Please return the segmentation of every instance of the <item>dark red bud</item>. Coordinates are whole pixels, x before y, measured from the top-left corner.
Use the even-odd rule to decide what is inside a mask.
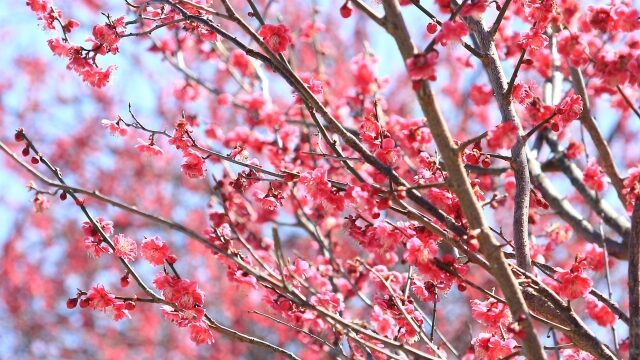
[[[90,300],[87,298],[83,298],[85,299],[80,300],[80,308],[85,308],[89,306],[90,304]]]
[[[77,306],[78,302],[78,298],[69,298],[66,303],[67,308],[69,309],[73,309]]]
[[[128,273],[121,277],[120,280],[120,286],[124,288],[125,287],[127,287],[130,283],[130,278]]]
[[[353,9],[351,5],[349,0],[347,0],[340,8],[340,13],[343,18],[347,18],[351,17],[352,13],[353,13]]]
[[[434,34],[436,33],[438,29],[438,25],[434,22],[432,22],[428,24],[426,29],[429,34]]]

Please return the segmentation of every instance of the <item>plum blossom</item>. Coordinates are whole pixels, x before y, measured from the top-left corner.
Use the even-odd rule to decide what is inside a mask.
[[[522,47],[529,51],[535,51],[545,47],[548,42],[548,37],[542,33],[541,29],[534,27],[528,32],[523,35],[519,43]]]
[[[286,25],[280,24],[276,25],[268,24],[264,24],[260,29],[258,33],[262,38],[265,42],[268,48],[272,51],[276,53],[281,53],[286,51],[287,47],[291,44],[292,40],[289,29]]]
[[[597,192],[602,192],[607,188],[609,179],[601,168],[595,160],[591,160],[585,169],[583,175],[583,181],[587,187]]]
[[[325,292],[312,296],[310,300],[310,303],[316,306],[319,306],[333,312],[338,312],[344,310],[344,305],[341,294],[336,294],[329,291],[325,291]]]
[[[511,314],[507,305],[492,299],[483,302],[476,299],[471,300],[472,315],[474,319],[483,324],[496,329],[500,326],[507,326],[511,321]]]
[[[502,340],[498,335],[487,333],[481,333],[471,341],[474,346],[476,358],[478,360],[491,360],[503,358],[515,352],[515,347],[517,346],[517,342],[513,339]]]
[[[106,128],[112,136],[121,136],[123,137],[127,135],[128,131],[126,127],[124,127],[120,126],[120,121],[113,121],[106,119],[102,119],[101,122],[102,126]]]
[[[199,179],[204,178],[206,170],[206,165],[205,161],[199,154],[192,150],[188,150],[183,153],[184,161],[181,166],[182,172],[188,177],[194,179]]]
[[[446,47],[449,44],[459,42],[463,36],[467,35],[469,31],[465,23],[460,20],[451,20],[443,23],[440,32],[436,36],[436,42]]]
[[[426,80],[436,81],[436,65],[439,55],[438,51],[432,51],[428,53],[419,53],[414,55],[406,61],[407,70],[412,81]]]
[[[102,284],[98,284],[89,290],[86,297],[87,298],[92,309],[99,310],[104,310],[109,307],[113,305],[116,301],[115,296],[107,291]]]
[[[515,121],[510,121],[501,123],[494,128],[490,130],[487,139],[487,145],[492,149],[508,149],[512,147],[516,143],[518,134],[518,130]]]
[[[555,275],[555,279],[559,281],[558,288],[558,294],[568,300],[574,300],[583,297],[590,291],[593,284],[592,280],[588,276],[584,274],[581,266],[575,263],[570,270],[560,270]]]
[[[113,241],[115,250],[115,256],[121,257],[125,260],[130,261],[134,261],[137,255],[137,246],[136,242],[132,239],[122,234],[119,234],[113,237]]]
[[[136,150],[140,151],[142,153],[151,154],[149,155],[159,156],[164,154],[164,152],[161,148],[156,145],[154,141],[148,142],[142,139],[138,138],[137,140],[139,144],[135,146]]]
[[[199,345],[204,344],[210,344],[214,343],[213,334],[212,330],[203,321],[198,323],[193,323],[188,326],[191,341]]]
[[[598,325],[602,327],[609,327],[614,325],[617,320],[617,316],[611,311],[611,309],[599,301],[593,296],[590,295],[585,298],[585,308],[590,317],[595,320]]]
[[[165,242],[161,240],[159,236],[155,236],[150,238],[145,238],[142,242],[141,248],[140,250],[143,257],[151,264],[155,266],[163,265],[165,260],[169,254],[170,251],[169,248]]]

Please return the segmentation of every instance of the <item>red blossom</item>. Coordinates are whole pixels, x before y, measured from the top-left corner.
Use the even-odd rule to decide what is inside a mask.
[[[292,42],[292,39],[290,35],[289,28],[282,24],[275,25],[269,24],[264,24],[260,29],[258,33],[262,38],[270,50],[276,53],[281,53],[285,51]]]
[[[476,359],[481,360],[486,360],[499,359],[507,356],[513,353],[517,344],[517,342],[513,339],[509,339],[503,340],[497,335],[486,333],[480,333],[478,337],[475,338],[471,341],[474,346]]]
[[[629,212],[634,203],[640,199],[640,166],[637,166],[629,169],[627,178],[624,181],[624,186],[623,193],[626,197],[627,203],[627,209]]]
[[[574,263],[570,270],[561,270],[556,273],[555,277],[560,283],[558,286],[558,294],[568,300],[574,300],[583,297],[590,291],[593,284],[592,280],[588,276],[584,274],[581,267]]]
[[[558,46],[558,51],[563,57],[567,59],[570,65],[579,68],[584,66],[589,63],[589,54],[587,46],[579,34],[573,34],[567,30],[563,30],[557,35]]]
[[[607,188],[609,179],[601,168],[595,160],[591,160],[585,169],[583,173],[583,180],[586,186],[597,192],[602,192]]]
[[[437,51],[432,51],[426,54],[422,53],[416,54],[412,57],[408,59],[406,63],[410,78],[415,81],[422,80],[426,80],[435,81],[436,79],[435,66],[437,62],[439,55]]]
[[[537,28],[532,28],[529,32],[525,33],[519,43],[522,47],[529,51],[535,51],[545,47],[548,42],[548,37],[542,33],[541,29]]]
[[[150,238],[145,238],[142,242],[140,250],[143,257],[151,264],[155,266],[162,265],[170,252],[169,248],[165,242],[161,240],[159,236],[155,236]]]
[[[511,321],[511,314],[508,306],[493,299],[488,300],[483,302],[474,298],[471,302],[472,315],[475,320],[493,329],[499,329],[499,327],[508,325]]]
[[[487,145],[492,149],[510,149],[515,144],[517,140],[518,132],[517,127],[514,121],[510,121],[499,124],[489,132],[487,139]]]
[[[468,29],[464,22],[457,20],[453,20],[451,21],[447,21],[443,23],[440,30],[436,36],[436,42],[444,46],[454,43],[460,42],[462,37],[468,34]]]
[[[100,310],[104,310],[109,307],[115,304],[116,300],[114,295],[110,293],[105,289],[103,285],[99,284],[92,288],[88,291],[86,296],[92,309]]]
[[[559,123],[564,127],[574,120],[578,119],[581,114],[583,110],[583,104],[580,95],[570,94],[564,98],[559,105],[556,106],[556,112],[558,115],[556,118]]]
[[[570,141],[565,151],[565,154],[568,160],[574,160],[584,153],[584,147],[582,143],[575,141]]]
[[[199,179],[204,178],[206,171],[206,165],[205,161],[199,154],[192,150],[188,150],[183,153],[184,161],[181,166],[182,172],[188,177],[194,179]]]
[[[595,320],[598,325],[602,327],[610,327],[614,325],[617,320],[617,316],[605,305],[592,296],[590,295],[585,298],[585,308],[590,317]]]
[[[460,12],[460,16],[467,17],[467,16],[472,17],[478,20],[481,19],[489,4],[489,0],[470,0],[463,6]]]
[[[148,142],[142,139],[138,138],[137,140],[139,144],[134,147],[139,151],[144,154],[148,154],[156,156],[164,155],[164,151],[159,147],[152,141]]]
[[[471,100],[475,104],[480,106],[489,104],[493,97],[494,96],[493,91],[489,85],[472,85],[469,91],[469,95]]]
[[[214,343],[213,333],[209,326],[202,322],[198,323],[194,323],[189,325],[188,327],[190,335],[190,339],[195,343],[199,345],[202,344],[210,344]]]

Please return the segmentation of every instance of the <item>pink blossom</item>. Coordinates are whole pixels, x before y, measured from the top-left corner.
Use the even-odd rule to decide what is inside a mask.
[[[61,57],[68,57],[70,53],[71,44],[67,42],[60,38],[55,38],[47,41],[49,47],[53,53],[55,55]]]
[[[517,342],[513,339],[509,339],[503,340],[496,335],[487,333],[481,333],[471,341],[474,346],[476,358],[478,360],[491,360],[503,358],[515,352],[515,347],[517,346]]]
[[[377,58],[371,54],[360,53],[351,60],[350,68],[352,75],[354,78],[355,86],[359,92],[365,95],[369,95],[378,88],[378,82],[376,76],[376,71],[375,67],[378,62]]]
[[[474,298],[471,302],[472,314],[473,318],[479,322],[492,328],[498,329],[499,327],[508,325],[511,321],[511,314],[507,305],[492,299],[483,302]]]
[[[118,321],[124,318],[126,318],[131,319],[131,315],[130,315],[126,305],[125,302],[120,301],[116,302],[115,302],[111,308],[111,310],[113,314],[113,320]]]
[[[142,242],[141,249],[141,253],[144,258],[151,264],[155,266],[163,265],[165,260],[169,254],[170,251],[169,248],[165,242],[161,240],[159,236],[155,236],[150,238],[145,238]]]
[[[623,193],[626,197],[627,204],[627,208],[629,212],[633,205],[640,197],[640,166],[636,166],[629,169],[627,178],[624,180],[623,184],[624,186]]]
[[[83,240],[85,250],[87,251],[89,255],[95,258],[99,258],[103,254],[111,254],[112,250],[100,237],[96,237],[86,236]]]
[[[469,0],[463,7],[460,12],[460,16],[467,17],[467,16],[475,18],[475,19],[480,20],[482,16],[486,10],[489,4],[489,0]]]
[[[317,295],[311,296],[310,303],[316,306],[322,307],[330,311],[334,312],[338,312],[344,310],[344,305],[341,294],[336,294],[332,292],[327,291]]]
[[[488,85],[473,85],[469,90],[469,96],[472,102],[476,105],[480,106],[489,104],[493,97],[493,92],[492,88]]]
[[[108,307],[112,306],[116,301],[114,295],[110,293],[105,289],[103,285],[99,284],[89,290],[86,297],[89,301],[92,308],[98,310],[104,310]]]
[[[399,149],[395,147],[395,141],[389,138],[385,138],[382,142],[381,146],[382,147],[375,152],[375,156],[385,165],[394,167],[398,166],[398,162],[401,156]]]
[[[160,274],[153,280],[153,284],[161,291],[164,298],[168,301],[176,304],[179,309],[184,310],[189,310],[195,307],[202,307],[204,304],[204,294],[198,287],[197,283],[186,279],[181,279],[165,274]]]
[[[119,234],[113,237],[113,241],[115,249],[115,255],[122,258],[127,261],[134,261],[137,255],[137,246],[136,242],[132,239],[122,234]]]
[[[512,95],[513,99],[517,102],[522,105],[526,105],[530,103],[534,98],[534,94],[532,90],[529,85],[519,82],[514,85]]]
[[[556,112],[558,115],[556,118],[560,124],[564,127],[574,120],[578,118],[581,114],[583,110],[583,104],[580,95],[574,95],[571,93],[562,100],[560,104],[556,106]]]
[[[121,127],[119,121],[113,121],[106,119],[102,119],[101,122],[102,126],[106,128],[110,133],[111,135],[116,136],[126,136],[128,131],[126,127]]]
[[[198,323],[193,323],[188,326],[191,341],[199,345],[204,344],[210,344],[214,343],[213,333],[209,326],[202,322]]]
[[[142,153],[145,153],[156,156],[164,155],[164,151],[159,147],[152,141],[148,143],[148,142],[139,138],[136,140],[140,143],[134,147]]]
[[[580,34],[571,33],[567,30],[563,30],[557,35],[558,46],[558,51],[562,56],[566,58],[571,66],[579,68],[584,66],[589,63],[588,47],[584,42]]]
[[[294,264],[289,266],[289,271],[297,277],[300,278],[304,278],[306,274],[306,273],[310,268],[310,267],[309,263],[305,261],[298,258],[296,258],[294,262]]]
[[[595,320],[598,325],[602,327],[609,327],[614,325],[617,320],[617,316],[605,305],[592,296],[590,295],[585,298],[585,307],[587,312],[592,319]]]
[[[584,296],[590,291],[593,284],[592,280],[588,276],[584,274],[581,268],[574,264],[570,270],[564,270],[558,271],[555,275],[555,277],[560,283],[558,287],[558,294],[568,300],[574,300]]]
[[[451,21],[447,21],[443,23],[441,29],[435,38],[438,43],[445,46],[451,43],[455,43],[460,42],[462,37],[468,34],[468,29],[464,22],[457,20],[453,20]]]
[[[262,38],[270,50],[276,53],[281,53],[285,51],[292,41],[288,27],[282,24],[275,25],[269,24],[265,24],[259,29],[258,33]]]
[[[371,314],[371,321],[374,326],[377,333],[381,335],[389,338],[393,338],[396,333],[397,326],[393,318],[385,314],[383,310],[377,305],[375,305],[372,313]]]
[[[421,240],[415,237],[413,237],[407,241],[406,250],[404,257],[408,263],[416,265],[421,265],[425,264],[434,257],[437,252],[437,247],[429,245],[425,245]]]
[[[414,55],[407,60],[406,64],[411,80],[417,81],[420,80],[425,80],[436,81],[436,66],[439,55],[439,53],[435,51],[432,51],[426,54],[424,53],[419,53]]]
[[[517,142],[518,131],[514,121],[510,121],[501,123],[491,130],[489,132],[487,139],[487,145],[492,149],[510,149]]]
[[[229,64],[240,72],[244,76],[252,75],[254,73],[254,69],[248,56],[242,51],[237,48],[230,53],[229,58]]]
[[[113,221],[108,221],[101,217],[96,217],[95,221],[105,235],[109,236],[113,234],[114,229],[113,228]],[[101,237],[98,232],[94,227],[90,221],[84,221],[82,224],[82,230],[85,236],[87,236],[98,239]]]
[[[548,42],[548,37],[542,33],[540,29],[535,27],[528,32],[524,34],[519,42],[522,47],[529,51],[535,51],[545,47]]]
[[[197,153],[192,150],[188,150],[183,153],[184,161],[181,166],[182,172],[188,177],[193,179],[197,179],[204,178],[206,170],[206,164],[204,159]]]
[[[595,160],[591,160],[585,169],[583,175],[583,181],[587,187],[597,192],[602,192],[607,188],[609,179],[601,168]]]

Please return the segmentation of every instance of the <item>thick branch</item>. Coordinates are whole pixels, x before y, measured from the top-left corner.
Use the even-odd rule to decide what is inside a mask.
[[[557,140],[548,131],[544,131],[542,135],[549,146],[555,154],[554,160],[556,161],[562,171],[576,189],[583,197],[594,211],[602,218],[605,223],[625,239],[626,239],[630,231],[630,225],[626,218],[610,207],[608,203],[601,198],[597,193],[587,187],[583,180],[583,175],[579,168],[567,158],[561,150]]]
[[[556,192],[550,181],[542,171],[540,164],[536,161],[534,156],[529,156],[529,167],[535,187],[538,189],[543,197],[554,211],[566,222],[583,238],[587,241],[592,243],[599,244],[604,240],[610,255],[620,259],[627,259],[627,252],[624,245],[608,237],[602,238],[602,234],[598,231],[585,219],[581,216],[568,200]]]
[[[489,262],[491,272],[498,282],[502,290],[515,318],[521,318],[525,336],[523,343],[526,355],[531,359],[546,359],[545,355],[532,325],[530,315],[516,281],[507,264],[499,244],[490,233],[483,216],[482,210],[476,199],[458,152],[428,83],[424,81],[417,94],[419,101],[447,170],[452,189],[458,197],[462,208],[471,228],[478,233],[477,237],[480,244],[480,250]],[[415,49],[401,14],[398,2],[394,0],[385,0],[383,3],[388,24],[387,30],[395,40],[404,61],[415,55]]]
[[[469,17],[465,19],[471,30],[478,44],[480,51],[486,54],[481,60],[490,81],[502,118],[502,123],[513,121],[518,131],[516,142],[511,150],[512,162],[516,184],[514,203],[513,232],[514,247],[518,266],[528,271],[531,269],[531,261],[529,245],[528,217],[529,213],[530,182],[527,158],[527,147],[526,140],[523,136],[523,129],[510,96],[506,77],[499,59],[492,34],[486,30],[482,22]]]
[[[624,186],[623,181],[616,167],[611,150],[596,123],[592,115],[590,107],[590,103],[585,83],[580,69],[570,67],[571,76],[574,87],[577,93],[581,96],[583,104],[583,110],[580,116],[581,123],[589,134],[599,154],[605,172],[611,180],[612,184],[615,189],[622,204],[626,203],[625,197],[623,193]]]

